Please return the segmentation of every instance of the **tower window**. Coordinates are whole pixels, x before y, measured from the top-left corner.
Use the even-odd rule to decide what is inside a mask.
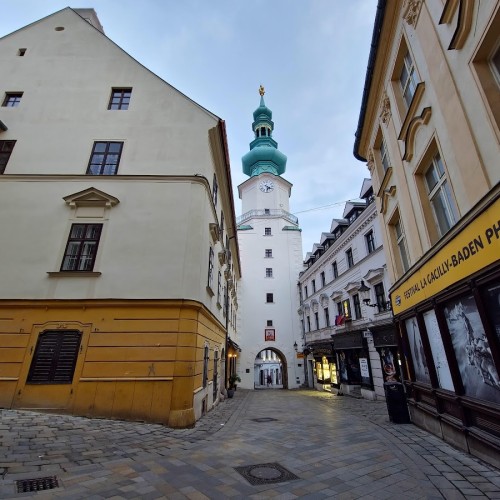
[[[113,88],[112,90],[108,107],[108,110],[127,110],[129,107],[132,89],[130,88]]]
[[[260,132],[261,130],[261,136],[266,136],[266,129],[265,127],[261,127]]]
[[[265,249],[265,257],[268,258],[272,258],[272,249]]]
[[[266,302],[269,303],[273,303],[274,301],[273,293],[266,293]]]
[[[5,107],[18,107],[20,104],[21,99],[24,93],[20,92],[9,92],[11,93],[6,93],[5,96],[2,106]]]
[[[272,268],[266,268],[266,277],[270,278],[273,277],[273,272]]]
[[[271,228],[270,227],[266,227],[265,230],[264,236],[265,235],[267,236],[272,235],[271,230]]]
[[[18,56],[24,56],[26,52],[27,49],[25,48],[20,48],[18,51]]]

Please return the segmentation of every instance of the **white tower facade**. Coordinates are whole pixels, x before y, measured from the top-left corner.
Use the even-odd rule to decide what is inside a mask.
[[[239,196],[242,201],[242,215],[237,219],[242,275],[238,291],[239,314],[238,319],[238,342],[240,350],[237,367],[241,387],[249,389],[268,386],[268,376],[272,387],[297,388],[304,382],[304,361],[302,357],[302,334],[298,311],[300,305],[297,285],[299,274],[303,269],[301,232],[297,217],[289,213],[289,199],[293,185],[281,176],[286,166],[286,157],[277,148],[277,144],[272,137],[273,126],[271,111],[265,106],[262,87],[260,107],[254,113],[253,129],[255,138],[250,145],[250,151],[242,158],[243,170],[250,177],[238,187]]]

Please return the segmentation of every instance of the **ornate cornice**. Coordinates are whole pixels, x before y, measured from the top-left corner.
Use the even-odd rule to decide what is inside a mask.
[[[423,0],[406,0],[403,9],[403,18],[407,23],[409,25],[415,28],[417,24],[419,16],[423,2]]]

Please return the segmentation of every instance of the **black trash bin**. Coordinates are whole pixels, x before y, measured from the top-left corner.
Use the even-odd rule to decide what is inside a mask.
[[[411,423],[408,410],[405,391],[403,384],[398,382],[385,382],[384,386],[386,401],[390,421],[394,423]]]

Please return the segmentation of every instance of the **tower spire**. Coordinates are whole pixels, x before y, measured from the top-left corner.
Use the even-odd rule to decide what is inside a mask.
[[[243,156],[242,160],[244,173],[251,177],[267,172],[276,175],[280,175],[285,172],[287,157],[279,151],[277,142],[272,137],[272,133],[274,129],[274,123],[272,120],[272,111],[265,105],[264,98],[265,90],[263,85],[259,85],[260,103],[259,107],[254,111],[253,116],[254,120],[252,126],[255,136],[254,140],[250,144],[250,151]]]

